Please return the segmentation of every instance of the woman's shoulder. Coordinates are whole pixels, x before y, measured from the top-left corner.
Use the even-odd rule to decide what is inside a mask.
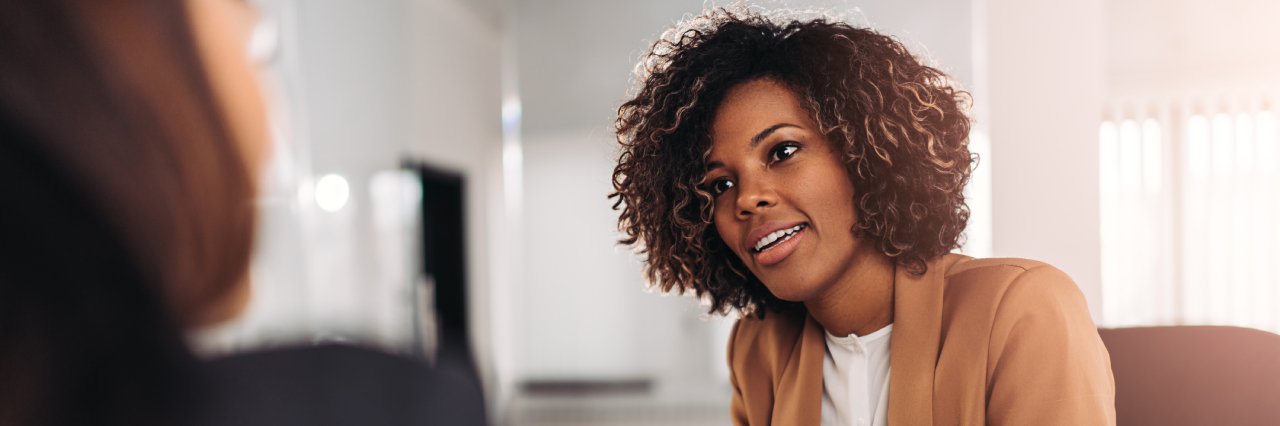
[[[958,309],[987,311],[998,316],[1045,315],[1082,315],[1088,318],[1088,308],[1083,293],[1078,286],[1065,272],[1045,262],[1019,258],[1002,258],[970,259],[966,258],[951,265],[944,275],[944,304],[952,311]]]
[[[1028,292],[1027,296],[1072,293],[1081,293],[1075,282],[1063,271],[1047,263],[1035,260],[1019,258],[965,258],[957,261],[945,272],[944,279],[948,297],[959,289],[978,288],[1006,293],[1010,290],[1026,287],[1034,287],[1035,291]]]
[[[969,260],[957,263],[944,274],[940,348],[935,371],[937,383],[948,383],[945,392],[966,395],[968,400],[984,401],[984,415],[989,424],[1114,424],[1114,384],[1110,369],[1110,359],[1091,318],[1083,292],[1066,273],[1046,263],[1027,259],[1004,258]],[[964,383],[980,383],[984,386],[965,387]]]
[[[946,278],[950,281],[972,277],[979,276],[988,280],[992,278],[1001,278],[1012,279],[1026,272],[1034,270],[1038,272],[1056,270],[1053,266],[1041,261],[1021,258],[976,258],[955,254],[946,256],[954,258],[945,272]]]

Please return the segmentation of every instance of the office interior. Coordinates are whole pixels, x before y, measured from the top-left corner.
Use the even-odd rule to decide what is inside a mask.
[[[611,131],[614,115],[633,83],[631,71],[649,43],[680,18],[723,3],[684,0],[618,1],[556,0],[254,0],[264,13],[250,48],[261,59],[270,101],[275,152],[259,203],[260,227],[252,271],[253,299],[242,318],[192,335],[191,342],[205,358],[287,346],[339,342],[365,346],[471,370],[484,388],[491,423],[503,425],[599,424],[725,425],[730,395],[724,349],[734,318],[712,315],[691,295],[660,294],[645,287],[640,256],[618,243],[617,216],[608,197],[617,144]],[[805,1],[751,1],[753,7],[819,8],[897,37],[973,94],[971,148],[982,157],[968,191],[972,215],[963,252],[975,257],[1023,257],[1045,261],[1067,272],[1081,288],[1099,327],[1212,324],[1280,331],[1280,202],[1276,169],[1276,84],[1280,79],[1280,3],[1250,0],[931,0]],[[1214,270],[1248,271],[1219,279]]]

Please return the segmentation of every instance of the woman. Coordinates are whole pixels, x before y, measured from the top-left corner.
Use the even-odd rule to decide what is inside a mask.
[[[264,106],[245,47],[255,13],[241,0],[36,0],[0,2],[0,199],[5,200],[0,212],[0,425],[322,424],[484,423],[477,388],[440,388],[438,379],[419,365],[366,351],[325,348],[240,357],[206,365],[196,361],[183,342],[182,333],[237,316],[249,298],[248,269],[254,229],[255,193],[269,153]]]
[[[716,9],[678,24],[653,45],[637,70],[638,92],[620,107],[616,125],[622,151],[613,176],[620,228],[647,256],[646,277],[662,291],[691,291],[710,303],[712,312],[742,311],[728,348],[735,425],[1114,424],[1114,387],[1107,353],[1088,314],[1084,298],[1070,278],[1050,265],[1023,259],[974,259],[953,253],[969,215],[961,192],[970,175],[968,95],[954,88],[949,76],[920,63],[895,39],[835,21],[767,16],[745,9]]]
[[[262,106],[232,18],[248,6],[226,1],[6,1],[0,8],[0,119],[3,123],[0,190],[6,205],[0,224],[0,317],[0,424],[167,424],[185,421],[195,396],[191,387],[194,361],[183,346],[181,331],[234,317],[248,299],[247,272],[254,225],[254,186],[267,146]]]

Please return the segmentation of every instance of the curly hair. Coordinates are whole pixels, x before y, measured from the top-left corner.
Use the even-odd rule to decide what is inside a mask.
[[[957,248],[969,215],[962,191],[978,158],[968,151],[970,97],[949,76],[915,58],[898,40],[869,29],[857,28],[830,16],[799,18],[793,12],[765,13],[744,7],[712,9],[676,24],[655,41],[636,67],[634,95],[619,107],[615,131],[621,150],[612,176],[614,209],[621,210],[618,225],[624,237],[618,242],[635,247],[645,258],[645,274],[650,286],[664,291],[691,292],[710,304],[711,313],[726,313],[734,309],[761,317],[767,311],[795,311],[803,305],[774,297],[720,238],[713,222],[713,199],[704,187],[705,159],[711,148],[710,126],[725,94],[736,85],[759,79],[772,79],[792,89],[828,141],[841,150],[854,188],[858,217],[853,232],[913,274],[924,274],[927,261]]]

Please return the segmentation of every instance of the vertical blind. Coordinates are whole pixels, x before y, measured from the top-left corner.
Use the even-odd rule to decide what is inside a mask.
[[[1277,122],[1272,94],[1262,89],[1222,93],[1110,101],[1099,129],[1103,296],[1103,323],[1108,326],[1195,324],[1236,325],[1280,332],[1280,186],[1278,177]]]

